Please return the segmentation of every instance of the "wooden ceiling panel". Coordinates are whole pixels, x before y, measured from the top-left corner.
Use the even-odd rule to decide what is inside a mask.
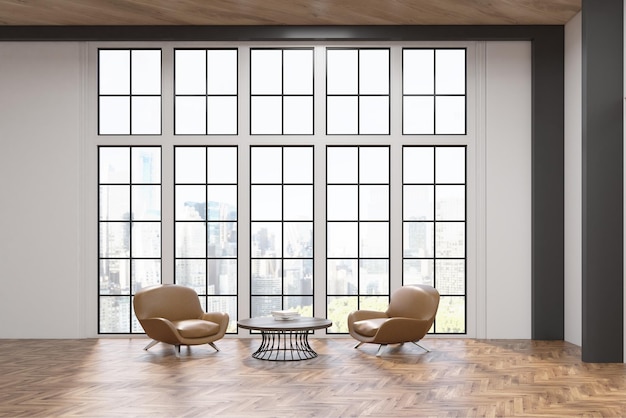
[[[132,26],[155,25],[371,25],[563,25],[581,10],[581,0],[0,0],[0,25],[11,26],[35,25],[40,26],[75,26],[128,25]]]

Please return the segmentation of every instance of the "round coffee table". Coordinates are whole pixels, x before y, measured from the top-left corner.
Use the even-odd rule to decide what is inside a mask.
[[[305,360],[317,357],[318,355],[310,346],[308,342],[308,336],[311,331],[330,327],[332,323],[330,320],[322,318],[302,317],[286,320],[277,320],[272,317],[256,317],[258,318],[243,319],[238,321],[238,327],[261,332],[262,339],[260,347],[252,355],[253,358],[265,360],[284,361]]]

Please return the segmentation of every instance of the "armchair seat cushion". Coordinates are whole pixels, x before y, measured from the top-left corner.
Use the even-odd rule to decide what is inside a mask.
[[[375,318],[373,319],[362,320],[354,322],[354,329],[357,333],[367,337],[374,337],[380,328],[389,318]]]
[[[173,323],[180,335],[185,338],[201,338],[213,335],[218,333],[220,329],[220,325],[209,321],[197,319],[186,319],[188,320],[173,321]]]

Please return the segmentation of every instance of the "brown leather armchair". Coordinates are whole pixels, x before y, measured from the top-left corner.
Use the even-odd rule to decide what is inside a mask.
[[[389,344],[399,344],[407,342],[413,343],[424,350],[429,351],[418,343],[427,333],[433,324],[438,307],[440,296],[438,291],[430,285],[411,285],[401,287],[391,294],[389,307],[385,312],[366,310],[360,310],[350,313],[348,317],[348,324],[349,334],[360,342],[353,348],[357,348],[364,343],[381,344],[376,355],[381,356],[383,347]]]
[[[146,287],[138,291],[135,295],[133,305],[135,314],[146,334],[154,340],[143,349],[147,350],[159,342],[175,345],[176,357],[180,355],[180,345],[188,345],[209,344],[217,351],[214,341],[221,339],[225,334],[229,321],[229,315],[225,313],[204,313],[195,290],[181,285],[167,284]]]

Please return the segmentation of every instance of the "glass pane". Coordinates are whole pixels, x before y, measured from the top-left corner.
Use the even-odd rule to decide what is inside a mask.
[[[132,220],[161,220],[161,187],[157,185],[132,185]]]
[[[327,225],[327,257],[358,257],[358,224],[355,222],[329,222]]]
[[[140,135],[161,134],[161,97],[135,97],[137,96],[131,98],[132,114],[132,130],[131,134],[136,135]]]
[[[204,186],[197,186],[177,185],[175,188],[175,199],[176,203],[175,210],[175,214],[176,220],[206,220],[206,190]]]
[[[271,312],[277,310],[282,310],[282,296],[252,296],[251,299],[251,318],[260,317],[271,316]]]
[[[251,268],[251,295],[280,295],[282,292],[282,283],[281,270],[282,272],[281,260],[273,259],[266,260],[253,260]]]
[[[359,309],[366,310],[370,310],[374,311],[383,312],[388,308],[389,302],[389,296],[360,296],[359,299]]]
[[[446,295],[464,295],[465,291],[465,260],[436,260],[436,277],[437,281],[436,286],[439,292]]]
[[[101,258],[128,258],[130,255],[130,222],[100,222],[99,229],[99,252]]]
[[[359,59],[359,94],[389,94],[389,86],[390,82],[389,69],[389,49],[361,49]]]
[[[251,183],[282,183],[282,149],[279,147],[251,147]]]
[[[359,196],[360,200],[359,206],[360,210],[359,220],[389,220],[389,186],[383,185],[367,186],[360,186],[360,192]]]
[[[434,220],[434,186],[403,186],[403,220]]]
[[[208,236],[208,257],[237,257],[237,231],[235,222],[207,222]]]
[[[358,94],[358,50],[354,49],[346,50],[341,49],[337,50],[333,49],[327,49],[327,94]]]
[[[385,259],[379,260],[362,260],[359,262],[360,266],[360,270],[359,274],[360,278],[360,286],[359,293],[362,295],[385,295],[389,294],[389,261]],[[388,301],[385,305],[385,309],[387,307]]]
[[[206,99],[203,95],[202,97],[175,97],[175,135],[202,135],[206,134],[207,126],[207,118]]]
[[[465,96],[438,96],[435,100],[435,112],[436,118],[435,122],[436,126],[436,134],[465,134]]]
[[[298,94],[313,95],[313,50],[308,49],[306,50],[283,50],[283,57],[284,78],[283,82],[283,94]]]
[[[206,95],[206,69],[207,65],[206,58],[206,50],[175,50],[175,95],[194,94]]]
[[[208,124],[208,134],[213,135],[236,135],[238,131],[237,122],[238,124],[237,101],[237,97],[208,97],[207,100]]]
[[[360,161],[359,167],[360,169],[360,174],[359,179],[360,183],[389,183],[389,147],[361,147],[359,155]]]
[[[227,94],[237,95],[237,76],[238,72],[237,53],[237,49],[223,50],[207,50],[208,62],[208,94],[214,95]]]
[[[127,296],[100,296],[99,331],[101,333],[129,333],[131,329],[131,309],[130,304],[131,298]]]
[[[251,49],[251,95],[276,94],[282,94],[282,50],[269,50]]]
[[[176,183],[205,183],[206,179],[206,148],[202,147],[175,147],[175,179]]]
[[[403,262],[403,285],[420,284],[424,284],[434,286],[434,262],[432,259],[422,260],[405,259]]]
[[[284,222],[284,257],[295,258],[308,258],[313,257],[313,222]]]
[[[131,68],[132,72],[131,79],[132,77],[132,94],[137,95],[161,95],[161,50],[132,50],[132,64]]]
[[[327,147],[327,183],[358,183],[358,147]]]
[[[465,257],[465,223],[461,222],[438,222],[436,225],[436,257],[451,257],[460,258]]]
[[[358,134],[358,97],[352,97],[332,96],[327,98],[327,134],[331,135],[338,134],[349,134],[354,135]]]
[[[176,260],[175,273],[175,283],[192,288],[199,294],[206,294],[206,260],[189,260],[180,259]]]
[[[389,96],[361,96],[359,99],[359,134],[364,135],[370,134],[375,135],[388,135],[390,130],[389,117],[390,108],[389,107]]]
[[[436,183],[465,183],[465,147],[438,147],[436,151]]]
[[[307,185],[287,185],[283,187],[283,195],[284,200],[283,215],[283,220],[313,220],[313,186]]]
[[[99,191],[99,220],[130,220],[130,187],[125,185],[116,185],[114,186],[100,186]]]
[[[291,97],[285,96],[283,99],[284,103],[283,107],[284,127],[283,133],[286,135],[294,135],[298,134],[305,135],[313,135],[313,96],[297,96]]]
[[[251,219],[264,221],[267,220],[282,220],[282,187],[278,185],[253,185],[251,188]]]
[[[389,257],[389,224],[386,222],[360,222],[360,229],[359,243],[360,253],[360,257]]]
[[[130,97],[99,97],[99,135],[126,135],[130,134]]]
[[[99,183],[130,183],[130,147],[99,147]]]
[[[227,333],[237,333],[237,296],[214,296],[206,298],[207,304],[205,308],[204,308],[206,312],[224,312],[228,313],[229,317],[229,324],[227,328]]]
[[[329,185],[327,188],[327,220],[358,220],[358,186],[338,185]]]
[[[432,222],[405,222],[403,238],[404,257],[434,257],[434,226]]]
[[[213,260],[208,260],[208,281],[209,285],[208,294],[223,295],[237,295],[237,260],[221,259],[215,259]]]
[[[204,222],[176,222],[176,258],[206,257],[206,228]]]
[[[131,244],[132,248],[132,257],[142,257],[159,258],[161,255],[161,226],[160,222],[132,222],[132,240]]]
[[[313,261],[309,259],[310,260],[285,260],[283,263],[284,273],[284,294],[293,295],[309,295],[313,293]]]
[[[437,220],[465,220],[465,186],[459,185],[443,185],[436,187],[437,204],[436,213]]]
[[[425,135],[434,134],[435,115],[434,102],[434,97],[412,96],[405,96],[403,99],[403,134],[407,135],[412,134],[420,134]]]
[[[434,183],[434,147],[403,147],[403,183]]]
[[[435,333],[465,333],[465,298],[461,297],[449,296],[451,297],[441,296],[439,305],[435,320]]]
[[[286,309],[295,311],[300,313],[302,317],[313,317],[313,298],[310,296],[289,296],[284,298],[284,308]]]
[[[327,260],[327,294],[342,295],[356,295],[358,289],[357,285],[358,269],[357,259],[349,259],[347,260]]]
[[[435,76],[436,94],[465,94],[465,49],[438,49],[436,52],[436,71]]]
[[[210,147],[207,150],[208,152],[207,183],[228,183],[237,184],[237,147]]]
[[[434,94],[434,49],[403,49],[403,94]]]
[[[313,183],[313,147],[284,147],[283,152],[284,158],[283,162],[284,166],[284,174],[283,183]]]
[[[282,97],[259,96],[257,97],[251,97],[251,134],[255,135],[268,134],[282,135]]]
[[[98,75],[99,85],[99,94],[104,95],[130,95],[130,50],[99,50],[99,71]]]
[[[133,294],[145,287],[161,284],[161,259],[154,259],[152,260],[132,260],[132,272]]]
[[[237,220],[237,185],[211,185],[207,187],[207,219],[212,220]]]
[[[282,257],[282,223],[278,222],[251,222],[251,257]]]
[[[332,326],[328,329],[330,333],[348,333],[347,316],[348,318],[349,313],[358,309],[358,297],[354,296],[350,297],[342,296],[338,297],[330,296],[327,298],[328,302],[327,312],[328,310],[328,317],[332,322]]]
[[[132,147],[132,179],[133,183],[144,183],[159,184],[161,181],[161,147]]]
[[[124,260],[100,260],[99,279],[99,293],[105,295],[130,295],[130,281],[131,277],[130,260],[126,259]]]

